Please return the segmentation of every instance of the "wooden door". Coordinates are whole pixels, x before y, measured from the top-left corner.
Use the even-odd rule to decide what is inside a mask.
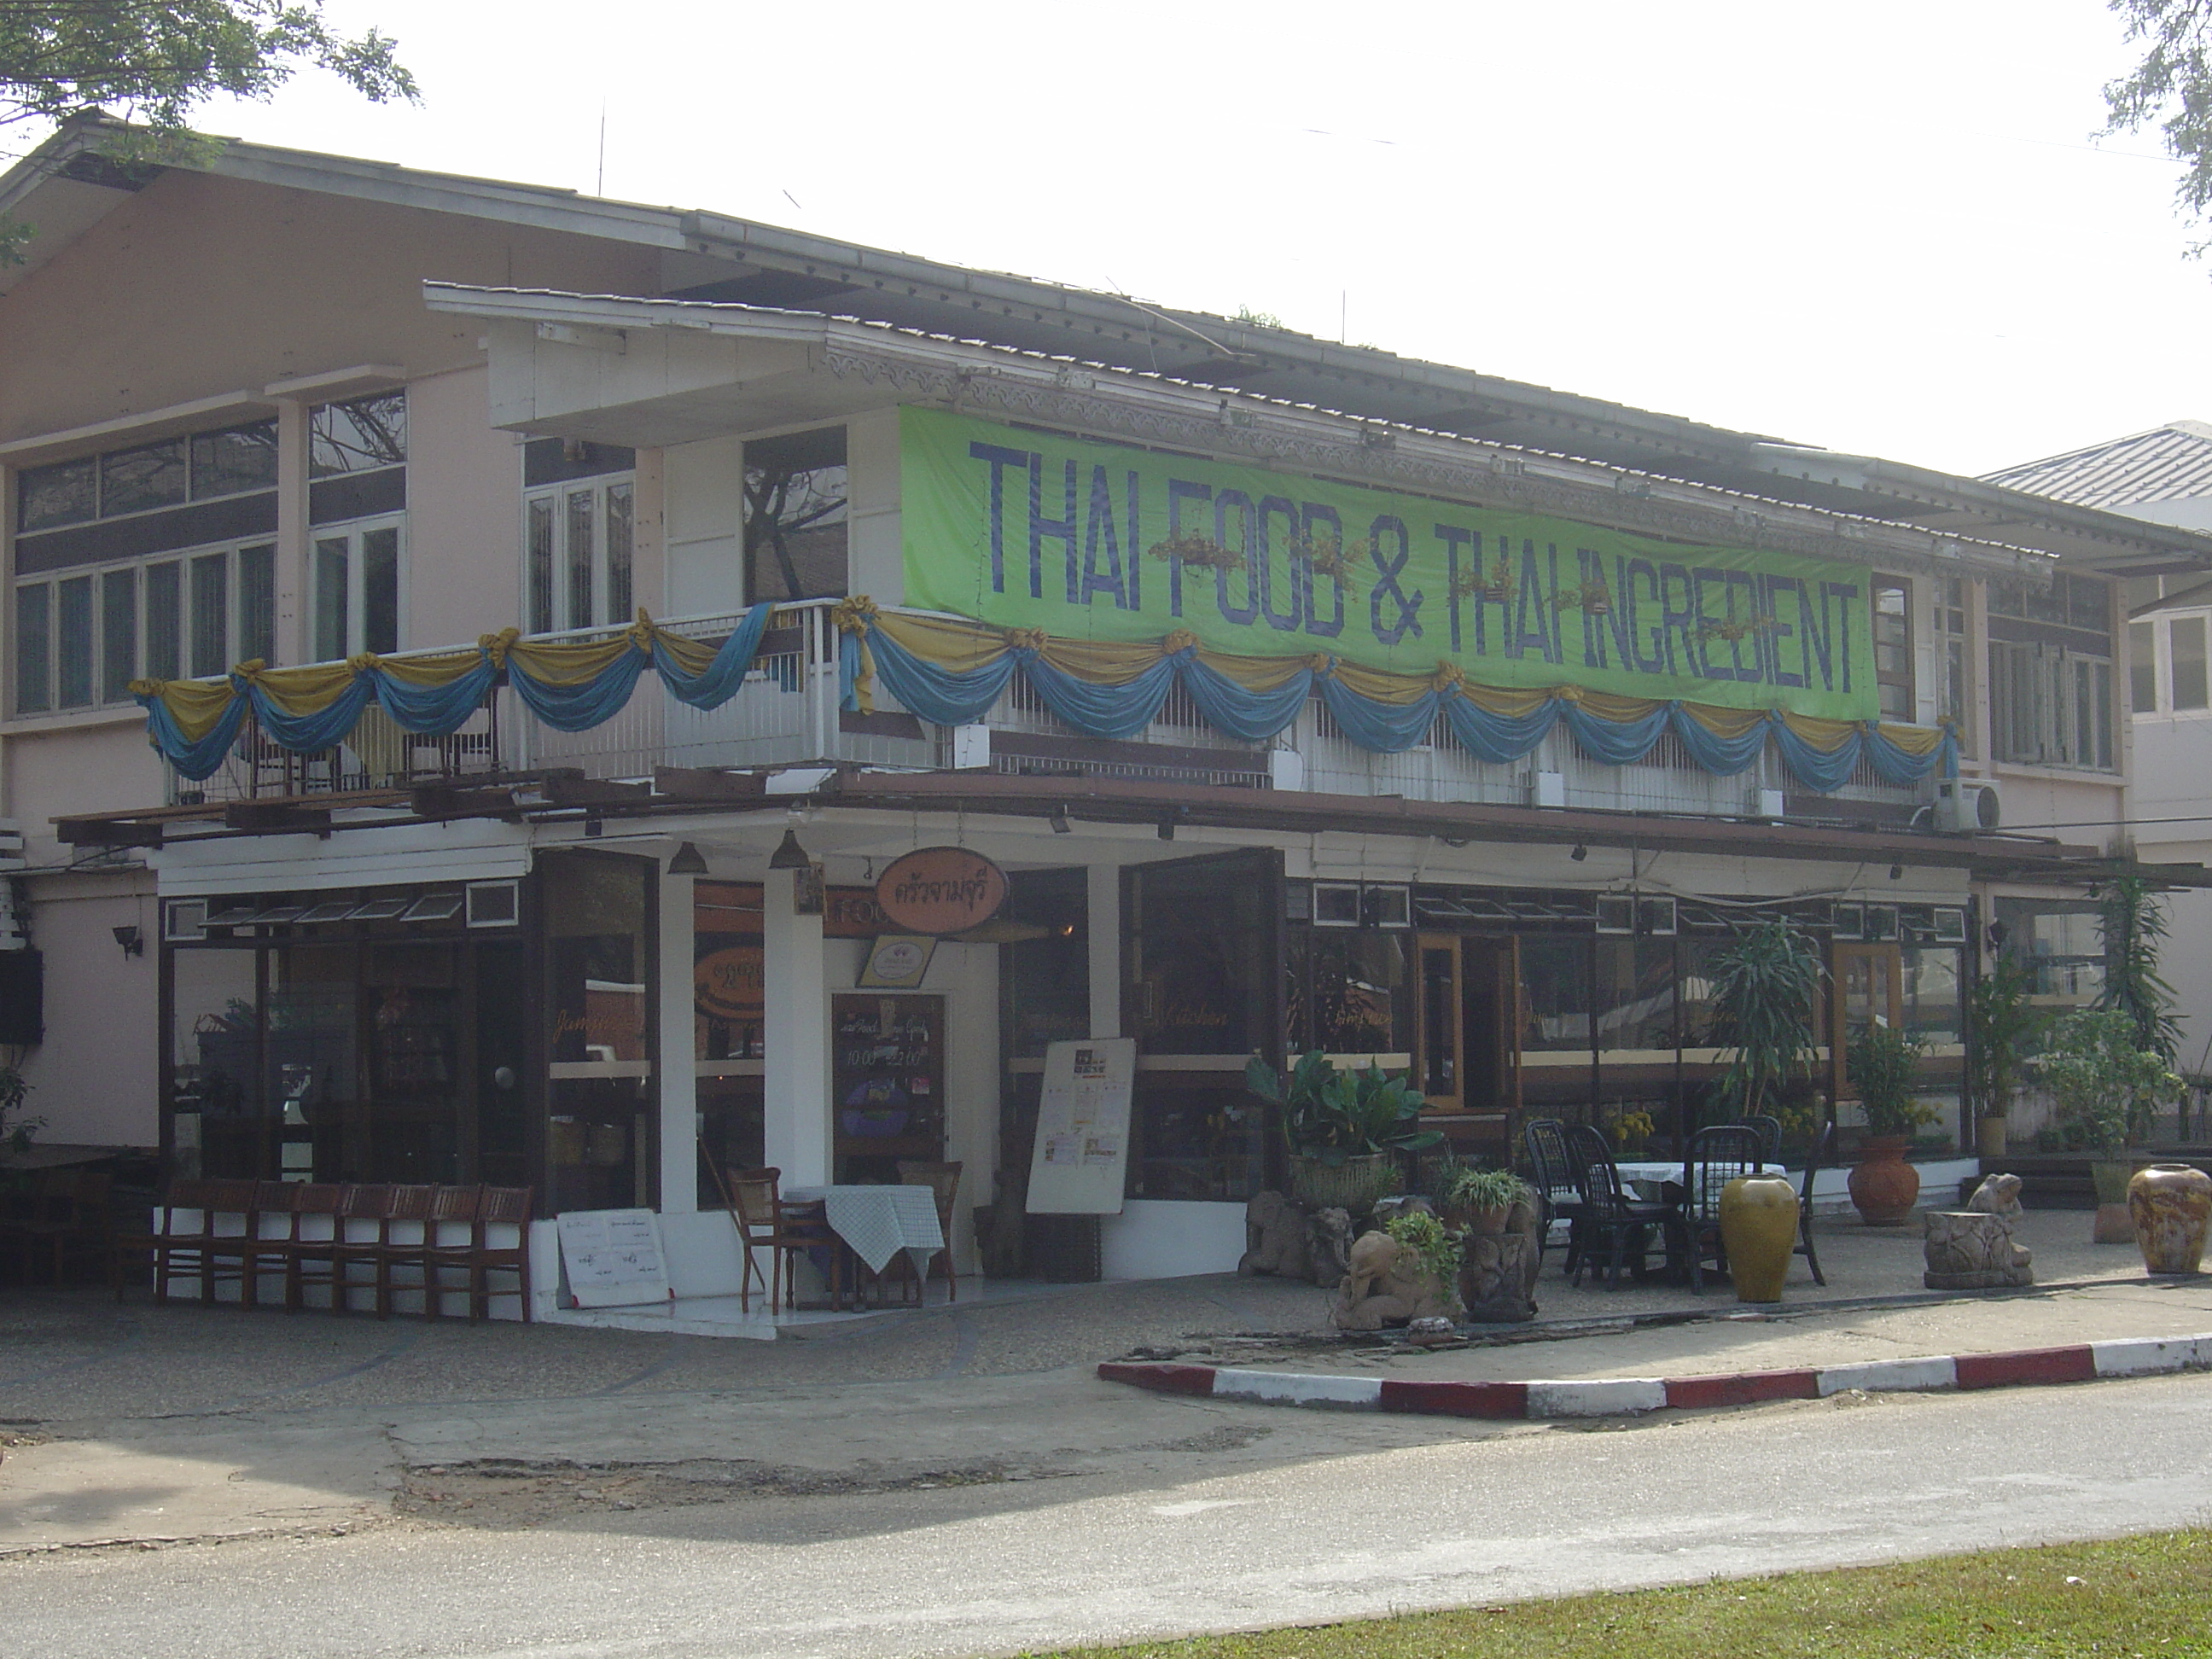
[[[1896,1029],[1902,1021],[1901,962],[1898,944],[1889,943],[1837,943],[1833,947],[1831,1040],[1832,1076],[1836,1099],[1850,1093],[1845,1057],[1851,1036],[1876,1020]]]
[[[1415,1084],[1428,1098],[1430,1119],[1457,1146],[1475,1151],[1504,1145],[1520,1105],[1517,947],[1515,939],[1425,933],[1417,941],[1419,983]]]

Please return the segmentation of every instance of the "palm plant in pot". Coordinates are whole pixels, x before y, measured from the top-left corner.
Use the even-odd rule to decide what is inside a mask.
[[[1399,1154],[1419,1152],[1443,1143],[1441,1133],[1420,1127],[1419,1116],[1427,1102],[1406,1080],[1372,1066],[1359,1071],[1340,1071],[1324,1053],[1315,1051],[1301,1056],[1286,1077],[1256,1055],[1246,1066],[1246,1085],[1252,1092],[1278,1107],[1289,1154],[1293,1198],[1310,1210],[1341,1206],[1356,1219],[1399,1187]]]
[[[1884,1022],[1875,1020],[1853,1036],[1847,1050],[1847,1071],[1865,1112],[1867,1133],[1859,1160],[1849,1176],[1849,1192],[1863,1221],[1869,1225],[1900,1224],[1914,1213],[1920,1186],[1918,1173],[1903,1157],[1915,1128],[1936,1120],[1936,1113],[1917,1099],[1913,1086],[1924,1046]]]
[[[1717,1032],[1734,1048],[1729,1066],[1712,1090],[1716,1105],[1741,1115],[1767,1115],[1789,1119],[1793,1098],[1812,1078],[1819,1059],[1814,1029],[1824,973],[1818,945],[1784,916],[1753,927],[1714,960],[1711,980]]]
[[[2050,1020],[2046,1012],[2033,1002],[2036,981],[2033,969],[2015,957],[2000,956],[1991,972],[1972,982],[1966,1005],[1968,1042],[1966,1089],[1978,1123],[1978,1152],[1984,1157],[2002,1157],[2006,1151],[2009,1109],[2025,1080],[2027,1067]]]

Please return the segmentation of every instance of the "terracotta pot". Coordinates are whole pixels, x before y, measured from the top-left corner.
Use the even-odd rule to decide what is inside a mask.
[[[1848,1180],[1849,1194],[1865,1225],[1899,1225],[1909,1220],[1915,1212],[1920,1184],[1917,1171],[1902,1156],[1911,1142],[1907,1136],[1870,1137],[1863,1143],[1860,1162],[1851,1170]]]
[[[1290,1161],[1292,1195],[1309,1213],[1325,1208],[1343,1208],[1355,1223],[1368,1214],[1376,1201],[1398,1190],[1401,1182],[1396,1159],[1387,1153],[1349,1158],[1334,1166],[1312,1158],[1293,1157]]]
[[[2124,1159],[2100,1156],[2091,1160],[2090,1170],[2098,1204],[2093,1221],[2093,1243],[2128,1245],[2136,1242],[2136,1227],[2128,1201],[2129,1186],[2136,1166]]]
[[[1465,1231],[1475,1236],[1481,1237],[1497,1237],[1504,1234],[1512,1206],[1509,1205],[1498,1206],[1468,1206],[1462,1212]]]
[[[1719,1203],[1719,1221],[1731,1279],[1739,1300],[1748,1303],[1779,1302],[1799,1230],[1799,1194],[1786,1178],[1775,1176],[1753,1176],[1735,1178],[1723,1188]]]
[[[2185,1164],[2157,1164],[2135,1172],[2128,1186],[2128,1206],[2136,1241],[2148,1273],[2158,1274],[2194,1274],[2199,1272],[2209,1222],[2212,1222],[2212,1176]]]
[[[2005,1117],[1983,1117],[1977,1121],[1977,1154],[1982,1158],[1997,1158],[2006,1156],[2008,1146],[2008,1122]]]

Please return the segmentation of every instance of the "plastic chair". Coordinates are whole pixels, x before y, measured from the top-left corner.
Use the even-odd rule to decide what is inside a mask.
[[[1583,1271],[1601,1251],[1607,1283],[1618,1288],[1624,1264],[1641,1273],[1654,1231],[1661,1236],[1662,1249],[1672,1258],[1676,1234],[1677,1212],[1674,1205],[1631,1198],[1602,1133],[1587,1125],[1576,1125],[1567,1133],[1573,1173],[1583,1212],[1583,1237],[1571,1277],[1578,1286]]]
[[[1834,1162],[1838,1130],[1832,1120],[1822,1129],[1808,1157],[1802,1180],[1799,1203],[1799,1239],[1792,1254],[1805,1256],[1816,1285],[1826,1285],[1820,1266],[1812,1229],[1814,1190],[1817,1173]]]
[[[1693,1133],[1686,1154],[1677,1205],[1684,1255],[1693,1293],[1703,1293],[1705,1262],[1710,1258],[1717,1272],[1727,1273],[1726,1253],[1718,1220],[1721,1195],[1730,1180],[1762,1172],[1766,1152],[1765,1131],[1748,1123],[1711,1125]]]
[[[1554,1220],[1566,1219],[1569,1228],[1564,1272],[1574,1274],[1581,1254],[1583,1201],[1574,1175],[1574,1160],[1569,1146],[1567,1125],[1559,1119],[1531,1119],[1524,1127],[1524,1140],[1540,1206],[1539,1263]]]

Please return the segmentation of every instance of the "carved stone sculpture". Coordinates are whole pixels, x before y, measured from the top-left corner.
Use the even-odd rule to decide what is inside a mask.
[[[1495,1235],[1469,1233],[1462,1239],[1462,1256],[1458,1288],[1468,1322],[1510,1322],[1531,1320],[1538,1311],[1533,1293],[1540,1262],[1538,1212],[1533,1204],[1522,1200],[1510,1206],[1503,1231]]]
[[[1384,1233],[1373,1231],[1364,1234],[1352,1245],[1349,1267],[1331,1312],[1331,1324],[1340,1330],[1371,1331],[1428,1316],[1450,1317],[1455,1311],[1451,1291],[1422,1269],[1419,1258]]]
[[[1263,1189],[1248,1201],[1246,1219],[1247,1249],[1237,1267],[1240,1273],[1306,1279],[1311,1274],[1311,1261],[1304,1212],[1292,1201],[1279,1192]]]
[[[1324,1289],[1336,1290],[1349,1270],[1351,1224],[1349,1213],[1341,1207],[1326,1207],[1311,1213],[1307,1221],[1310,1276],[1313,1283]]]
[[[2023,1179],[2016,1175],[1999,1173],[1984,1178],[1965,1206],[1967,1211],[2000,1215],[2016,1223],[2023,1212],[2019,1196]]]
[[[1929,1212],[1926,1215],[1924,1286],[1932,1290],[1977,1290],[2021,1287],[2033,1283],[2030,1251],[2013,1242],[2014,1217],[1992,1209],[1960,1212]]]
[[[1404,1215],[1413,1213],[1436,1214],[1435,1207],[1427,1197],[1419,1194],[1401,1194],[1384,1198],[1375,1204],[1370,1217],[1371,1224],[1377,1229],[1386,1228],[1390,1221]]]

